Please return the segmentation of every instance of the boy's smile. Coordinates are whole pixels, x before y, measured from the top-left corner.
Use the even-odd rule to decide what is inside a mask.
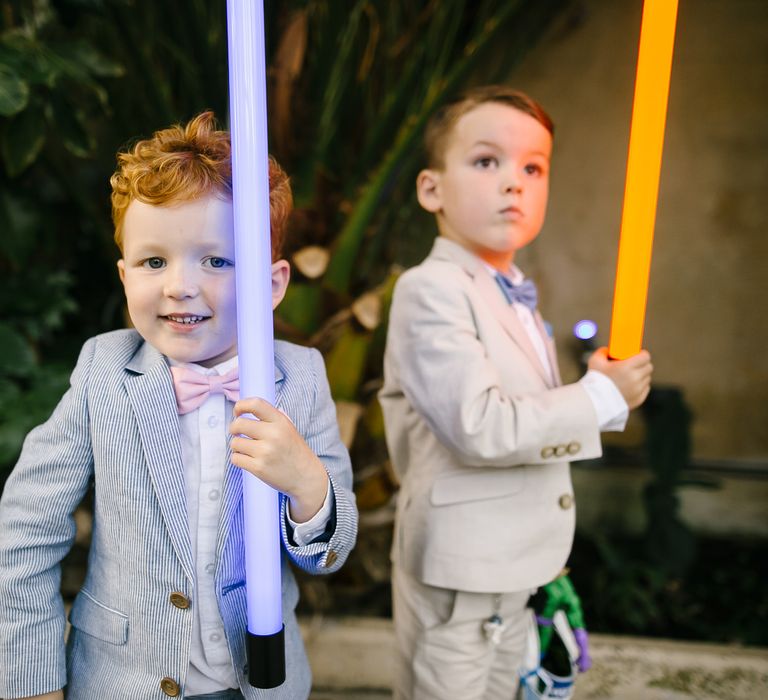
[[[508,105],[490,102],[480,105],[463,115],[454,126],[445,150],[443,167],[421,171],[417,181],[417,193],[422,207],[436,214],[440,234],[471,250],[494,266],[507,271],[516,251],[534,240],[543,225],[548,195],[549,166],[552,138],[547,128],[531,116]]]

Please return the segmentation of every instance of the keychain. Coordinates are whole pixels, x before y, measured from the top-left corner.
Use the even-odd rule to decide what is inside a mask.
[[[483,632],[486,638],[491,644],[496,645],[500,644],[503,632],[506,626],[499,613],[500,612],[501,596],[499,593],[494,596],[494,612],[487,620],[483,621],[482,626]]]

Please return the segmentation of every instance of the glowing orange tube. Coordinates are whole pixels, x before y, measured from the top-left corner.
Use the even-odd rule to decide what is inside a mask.
[[[640,351],[642,342],[663,143],[678,2],[674,0],[645,0],[643,9],[624,198],[609,348],[610,358],[624,359]]]

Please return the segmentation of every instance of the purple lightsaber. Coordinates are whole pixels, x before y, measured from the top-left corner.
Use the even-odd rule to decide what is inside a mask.
[[[262,0],[228,0],[227,8],[231,137],[239,368],[241,397],[259,397],[275,404],[273,318],[272,311],[266,83],[263,9]],[[276,687],[285,681],[285,658],[281,592],[281,562],[278,493],[247,471],[243,471],[244,536],[247,608],[247,633],[248,677],[251,685],[260,688]]]

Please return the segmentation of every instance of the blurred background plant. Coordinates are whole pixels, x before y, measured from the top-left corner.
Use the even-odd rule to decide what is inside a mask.
[[[324,353],[343,437],[352,453],[361,523],[359,544],[345,569],[334,578],[301,578],[304,610],[388,614],[389,550],[396,484],[388,464],[376,392],[380,385],[387,307],[399,269],[416,263],[429,251],[435,224],[415,206],[413,182],[420,163],[420,138],[427,118],[442,101],[466,84],[502,80],[554,22],[566,27],[578,16],[579,4],[569,0],[505,1],[405,0],[269,0],[265,1],[271,151],[292,175],[296,206],[288,239],[294,279],[275,319],[278,336],[317,347]],[[108,181],[118,148],[211,107],[225,126],[228,114],[225,0],[0,0],[0,333],[0,483],[8,475],[27,431],[47,417],[63,392],[79,347],[87,337],[125,325],[122,293],[114,267],[118,253],[111,240]],[[598,561],[611,572],[610,541]],[[65,577],[65,584],[76,590],[79,577]],[[74,551],[72,561],[84,561],[83,552]]]

